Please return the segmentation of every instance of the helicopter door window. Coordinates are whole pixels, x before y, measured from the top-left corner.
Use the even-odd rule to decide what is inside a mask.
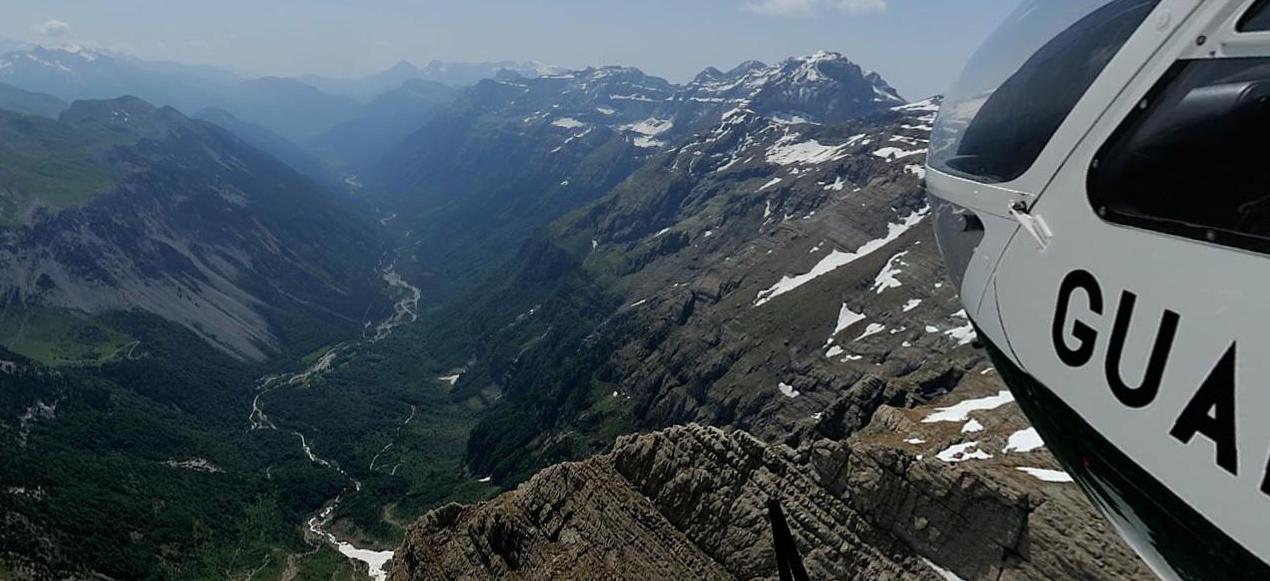
[[[1165,76],[1101,149],[1089,173],[1088,194],[1095,210],[1109,221],[1261,252],[1270,252],[1270,175],[1265,170],[1266,136],[1270,134],[1270,58],[1241,58],[1235,59],[1180,61]]]
[[[1036,161],[1044,147],[1101,72],[1160,0],[1029,0],[1023,3],[974,55],[961,77],[947,95],[932,134],[929,162],[936,169],[985,183],[1009,182],[1021,176]]]
[[[1270,31],[1270,0],[1258,0],[1238,22],[1237,31],[1244,32]]]

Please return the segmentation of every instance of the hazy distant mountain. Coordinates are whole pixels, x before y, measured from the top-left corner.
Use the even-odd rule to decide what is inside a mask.
[[[359,104],[350,97],[328,94],[294,78],[265,77],[244,82],[227,91],[221,102],[225,108],[243,120],[261,125],[297,143],[305,143],[317,137],[330,128],[353,118],[359,109]]]
[[[56,97],[47,94],[30,92],[4,83],[0,83],[0,109],[52,118],[54,118],[68,107],[67,103]]]
[[[511,71],[521,76],[530,78],[561,73],[566,69],[552,65],[535,62],[506,61],[479,63],[458,63],[433,60],[419,71],[419,78],[430,80],[455,86],[464,86],[473,84],[483,79],[496,78],[501,71]]]
[[[500,72],[511,71],[526,77],[535,77],[563,72],[563,68],[531,62],[506,61],[487,63],[451,63],[434,60],[421,68],[405,60],[384,71],[361,77],[344,79],[313,75],[303,75],[298,79],[326,92],[367,100],[400,87],[404,82],[414,79],[427,80],[455,87],[471,85],[483,79],[496,78]]]
[[[115,57],[126,61],[141,69],[157,74],[168,76],[180,80],[184,80],[195,83],[211,83],[221,85],[229,85],[243,81],[243,76],[226,69],[210,65],[189,64],[169,61],[150,61],[119,53],[113,53]]]
[[[397,89],[407,80],[423,78],[420,69],[409,62],[403,61],[391,68],[381,72],[357,78],[334,78],[316,75],[302,75],[298,79],[328,93],[347,96],[362,100],[369,100],[383,93]]]
[[[25,48],[28,44],[18,41],[0,36],[0,53],[4,53]]]
[[[158,105],[167,105],[188,113],[214,107],[225,109],[243,120],[263,126],[296,142],[307,141],[355,115],[359,103],[348,97],[327,94],[297,80],[271,77],[242,81],[236,74],[216,67],[144,60],[114,52],[69,45],[56,49],[40,47],[0,54],[0,81],[31,91],[47,93],[68,101],[83,99],[107,99],[130,95]]]
[[[360,108],[356,117],[331,129],[310,144],[319,154],[345,169],[360,173],[371,170],[391,149],[433,117],[439,107],[449,102],[460,93],[459,89],[431,81],[412,79],[405,82],[397,89],[385,92]]]
[[[290,166],[297,171],[325,185],[336,188],[343,188],[343,183],[329,166],[295,143],[260,125],[245,122],[226,110],[217,108],[209,108],[196,113],[195,118],[220,126],[248,144],[274,157]]]
[[[175,107],[182,110],[196,110],[208,104],[223,88],[203,67],[191,67],[169,63],[150,63],[109,51],[67,45],[61,48],[34,47],[0,55],[0,81],[31,91],[50,94],[67,101],[82,99],[107,99],[127,95],[137,96],[153,103]]]

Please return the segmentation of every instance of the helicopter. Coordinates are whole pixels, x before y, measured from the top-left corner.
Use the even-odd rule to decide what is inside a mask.
[[[984,347],[1022,409],[1056,457],[1132,548],[1163,579],[1270,579],[1270,277],[1270,0],[1025,0],[978,49],[944,99],[932,132],[926,177],[936,235],[949,272]]]

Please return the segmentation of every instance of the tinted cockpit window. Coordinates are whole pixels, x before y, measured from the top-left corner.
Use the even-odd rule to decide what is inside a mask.
[[[1270,30],[1270,0],[1258,0],[1241,19],[1237,27],[1240,32],[1248,32],[1265,31]]]
[[[1264,251],[1270,250],[1270,175],[1265,172],[1266,136],[1270,134],[1270,57],[1179,62],[1170,72],[1100,151],[1088,182],[1090,200],[1099,213],[1109,220],[1222,244]]]
[[[932,137],[930,164],[937,169],[983,182],[1002,182],[1016,179],[1028,169],[1091,84],[1155,6],[1158,0],[1032,0],[1025,2],[977,52],[959,81],[947,95]]]

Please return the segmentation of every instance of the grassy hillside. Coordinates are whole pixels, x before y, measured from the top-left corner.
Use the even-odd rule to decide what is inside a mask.
[[[27,91],[11,85],[0,83],[0,109],[4,110],[50,118],[56,118],[59,113],[66,109],[67,103],[51,95]]]
[[[20,305],[10,305],[0,310],[0,344],[20,355],[51,366],[96,365],[126,358],[134,342],[131,337],[112,328],[97,318],[70,309],[27,307]]]
[[[99,144],[67,124],[49,119],[0,110],[0,225],[14,225],[20,221],[23,213],[36,205],[55,211],[82,204],[111,188],[114,183],[112,172],[100,155]]]

